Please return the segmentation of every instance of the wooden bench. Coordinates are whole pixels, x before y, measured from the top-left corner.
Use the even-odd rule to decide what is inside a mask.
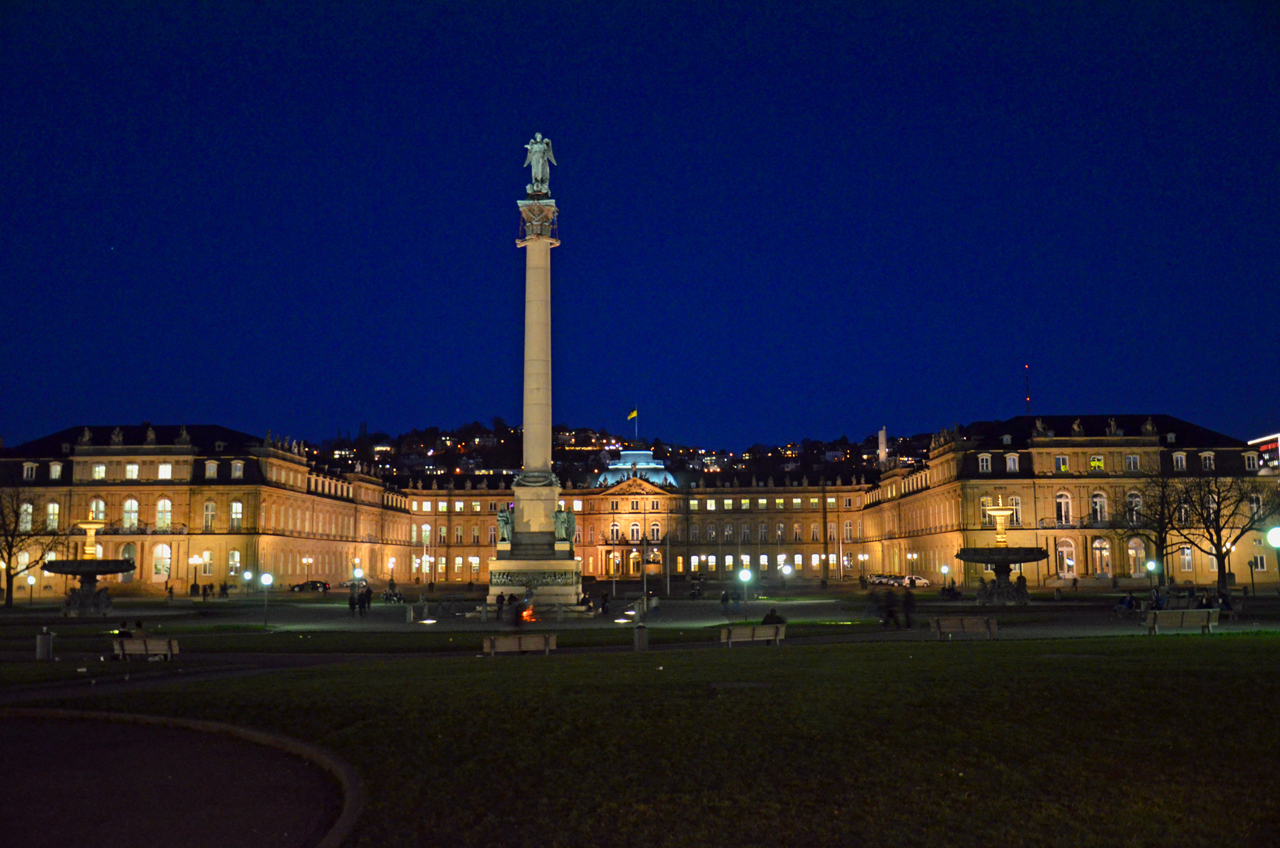
[[[1201,610],[1173,610],[1153,611],[1148,613],[1146,624],[1148,635],[1156,635],[1161,628],[1170,629],[1194,627],[1200,627],[1202,634],[1210,634],[1213,627],[1218,626],[1220,611],[1216,609],[1203,609]]]
[[[524,653],[528,651],[541,650],[545,655],[549,655],[550,651],[556,649],[557,634],[515,634],[511,635],[483,636],[483,652],[494,657],[499,653]]]
[[[176,639],[165,639],[149,637],[140,638],[119,638],[112,640],[116,657],[120,659],[129,659],[136,656],[147,658],[156,656],[169,660],[179,653],[178,643]]]
[[[762,641],[778,646],[785,635],[786,624],[772,624],[770,625],[743,625],[722,627],[720,633],[720,641],[731,648],[734,642]]]
[[[985,633],[989,640],[994,638],[998,630],[997,620],[992,618],[967,616],[929,618],[930,627],[938,633],[939,641],[953,633]]]

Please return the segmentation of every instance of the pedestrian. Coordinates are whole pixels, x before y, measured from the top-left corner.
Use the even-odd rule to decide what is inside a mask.
[[[897,598],[891,587],[885,591],[881,597],[883,608],[882,626],[887,629],[888,624],[891,618],[897,631],[901,628],[901,623],[898,616],[897,609]]]
[[[174,594],[173,592],[173,588],[171,585],[167,587],[167,591],[168,599],[170,603],[173,601]]]
[[[355,587],[353,587],[349,593],[349,599],[348,599],[350,614],[352,618],[355,618],[358,604],[357,591]]]
[[[767,614],[763,617],[762,624],[765,625],[776,625],[785,624],[786,622],[785,618],[780,615],[775,608],[771,608]]]
[[[1073,592],[1078,592],[1078,584],[1079,582],[1077,577],[1073,577],[1071,583],[1071,588]]]
[[[132,638],[139,638],[146,639],[147,634],[143,626],[143,622],[140,620],[136,620]]]
[[[371,586],[366,585],[363,591],[364,603],[364,610],[371,610],[373,593]]]
[[[902,604],[904,623],[906,629],[911,629],[912,625],[911,618],[912,614],[915,610],[916,603],[914,595],[909,588],[903,594]]]
[[[608,615],[610,611],[610,595],[607,591],[602,593],[600,607],[601,615],[604,616]]]
[[[128,622],[122,620],[116,634],[117,638],[133,638],[133,633],[128,628]]]
[[[728,614],[729,595],[727,591],[723,591],[720,600],[722,608],[722,614],[727,616]]]
[[[388,580],[387,592],[391,595],[394,595],[396,592],[396,583],[393,577]]]
[[[501,623],[505,599],[505,598],[500,592],[496,599],[496,612],[497,620]]]
[[[203,602],[207,602],[211,593],[212,584],[204,584],[201,586],[202,600]]]

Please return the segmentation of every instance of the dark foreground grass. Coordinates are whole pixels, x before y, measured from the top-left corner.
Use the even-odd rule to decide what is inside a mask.
[[[352,846],[494,845],[795,846],[822,845],[1270,846],[1280,843],[1275,766],[1278,757],[1280,640],[1273,636],[1222,636],[994,643],[872,644],[489,659],[407,658],[169,687],[60,704],[224,720],[285,733],[329,748],[356,765],[367,783],[371,803]]]

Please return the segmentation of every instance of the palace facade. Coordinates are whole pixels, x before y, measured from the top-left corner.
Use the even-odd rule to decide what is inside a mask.
[[[1011,507],[1009,545],[1043,548],[1048,557],[1023,569],[1032,586],[1060,579],[1145,575],[1144,565],[1156,552],[1122,520],[1146,479],[1211,473],[1251,477],[1268,474],[1255,447],[1169,416],[1050,416],[971,424],[935,435],[927,464],[885,468],[875,483],[830,479],[739,480],[724,472],[681,487],[668,474],[651,483],[644,471],[608,475],[584,488],[565,487],[562,506],[576,515],[575,549],[584,577],[730,578],[747,566],[765,579],[850,580],[872,573],[908,574],[971,583],[983,576],[981,568],[956,561],[959,548],[994,545],[994,525],[985,509],[998,503]],[[98,557],[134,560],[139,568],[128,578],[183,593],[192,583],[237,583],[245,571],[270,572],[281,585],[319,578],[337,584],[359,567],[374,579],[449,585],[485,584],[498,541],[497,512],[512,500],[509,478],[464,475],[437,477],[429,484],[373,475],[358,465],[330,468],[294,445],[210,425],[74,427],[0,452],[0,485],[19,492],[23,521],[63,533],[85,518],[106,523],[97,535]],[[1265,526],[1241,539],[1230,563],[1238,581],[1277,583],[1276,559],[1263,540]],[[1190,545],[1179,545],[1167,565],[1171,578],[1203,584],[1217,579],[1215,560]],[[62,579],[42,574],[35,592],[62,594]],[[59,556],[83,556],[83,538],[73,532]]]

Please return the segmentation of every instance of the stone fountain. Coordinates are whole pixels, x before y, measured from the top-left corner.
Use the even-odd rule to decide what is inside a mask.
[[[129,573],[135,569],[135,563],[130,560],[97,559],[95,535],[106,523],[91,518],[87,521],[79,522],[75,525],[85,531],[86,537],[82,558],[77,560],[55,560],[43,564],[41,568],[49,573],[73,576],[80,578],[80,586],[70,591],[64,603],[63,615],[71,617],[82,617],[91,615],[106,616],[113,609],[107,588],[97,588],[98,577],[107,574]]]
[[[990,565],[996,577],[990,587],[979,588],[977,603],[1018,603],[1025,604],[1029,602],[1025,578],[1020,574],[1016,585],[1009,580],[1013,565],[1044,560],[1049,556],[1045,549],[1032,547],[1008,547],[1006,529],[1009,517],[1014,513],[1014,508],[1004,506],[1002,496],[997,506],[987,507],[987,513],[994,519],[996,532],[994,548],[962,548],[955,557],[962,562]]]

